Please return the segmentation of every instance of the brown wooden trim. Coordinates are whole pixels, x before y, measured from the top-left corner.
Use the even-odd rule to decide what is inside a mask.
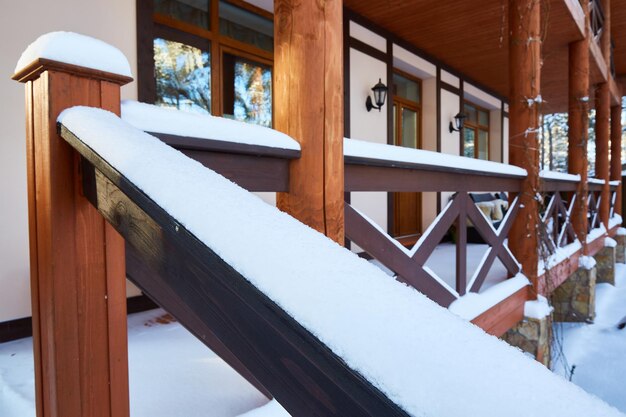
[[[271,12],[254,5],[243,0],[224,0],[226,2],[246,10],[263,17],[269,20],[274,20],[274,14]]]
[[[136,21],[137,26],[136,30],[137,48],[137,75],[138,97],[139,101],[147,103],[154,103],[156,100],[156,83],[154,71],[154,60],[153,43],[155,26],[152,17],[154,10],[154,2],[149,0],[136,0]]]
[[[516,192],[520,190],[520,179],[512,177],[489,176],[471,173],[455,173],[442,170],[434,170],[404,168],[385,166],[346,164],[345,169],[345,190],[349,192],[364,191],[411,192],[438,192],[442,190],[463,192],[496,191],[507,191]]]
[[[441,141],[442,137],[441,124],[442,119],[441,102],[441,82],[442,84],[441,75],[441,67],[437,66],[436,71],[436,136],[436,151],[441,153]],[[437,190],[436,199],[436,211],[438,215],[441,211],[441,192]]]
[[[351,48],[384,62],[386,62],[388,54],[373,47],[355,38],[350,37],[348,43],[349,48]]]
[[[38,58],[12,76],[11,79],[23,83],[39,78],[42,73],[47,70],[63,72],[77,76],[95,80],[112,82],[118,85],[124,85],[134,80],[131,77],[71,64],[56,61],[44,58]]]
[[[193,150],[211,152],[272,157],[283,159],[296,159],[300,157],[300,150],[288,149],[258,145],[253,145],[226,141],[215,139],[198,138],[159,133],[149,132],[148,133],[158,138],[169,145],[177,149]]]
[[[18,319],[2,322],[0,324],[0,343],[3,343],[15,340],[32,336],[32,317],[26,317],[24,318]]]
[[[605,245],[605,241],[606,235],[601,235],[601,236],[597,238],[591,242],[587,243],[587,255],[590,256],[595,256]]]
[[[346,15],[344,13],[343,18],[343,78],[344,106],[344,137],[349,138],[351,137],[351,120],[350,111],[351,113],[350,104],[350,67],[351,69],[350,60],[350,49],[349,44],[350,40],[349,29],[349,21]]]
[[[576,192],[578,187],[578,182],[575,182],[566,180],[550,179],[544,178],[540,178],[540,188],[542,192]]]
[[[440,81],[439,86],[439,88],[460,96],[462,91],[461,88],[456,87],[443,81]]]
[[[472,320],[471,322],[481,328],[487,333],[495,336],[500,337],[524,318],[524,304],[528,299],[529,287],[524,287],[509,297],[495,305]]]
[[[545,272],[538,277],[538,285],[537,292],[544,296],[549,297],[556,288],[557,288],[571,276],[579,267],[579,259],[582,254],[582,250],[580,250],[551,268],[547,274]]]
[[[405,412],[360,375],[247,280],[134,185],[65,128],[61,128],[63,138],[96,168],[97,201],[92,201],[99,211],[124,237],[135,250],[140,261],[159,274],[151,274],[147,280],[135,276],[140,287],[148,285],[164,292],[158,297],[154,297],[156,290],[147,292],[170,312],[177,306],[183,306],[177,318],[184,326],[199,322],[213,331],[216,336],[292,415],[345,416],[349,415],[406,416]]]

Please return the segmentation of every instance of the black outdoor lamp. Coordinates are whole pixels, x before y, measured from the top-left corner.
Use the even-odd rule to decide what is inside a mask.
[[[376,105],[373,104],[370,96],[367,97],[366,102],[366,106],[368,113],[372,109],[378,109],[380,113],[380,111],[385,102],[388,90],[388,87],[382,83],[380,77],[378,82],[372,89],[374,94],[374,98]]]
[[[454,126],[452,121],[451,123],[450,121],[449,128],[450,133],[463,129],[464,123],[465,118],[467,117],[466,115],[462,113],[458,113],[458,114],[454,116]]]

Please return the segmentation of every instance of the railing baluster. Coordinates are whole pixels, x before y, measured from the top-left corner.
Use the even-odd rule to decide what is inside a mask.
[[[460,296],[466,295],[467,289],[467,217],[467,204],[472,204],[467,193],[460,193],[456,196],[460,199],[459,214],[457,221],[456,261],[456,289]]]

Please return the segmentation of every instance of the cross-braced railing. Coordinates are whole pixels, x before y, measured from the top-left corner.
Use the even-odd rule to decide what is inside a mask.
[[[557,249],[568,245],[576,241],[576,234],[571,222],[571,216],[577,197],[577,181],[573,181],[565,179],[559,180],[555,179],[543,178],[542,183],[542,194],[543,200],[541,216],[540,233],[540,240],[543,247],[547,254],[551,255],[555,253]]]
[[[510,208],[496,227],[482,212],[471,198],[471,192],[519,192],[523,175],[471,171],[459,169],[346,156],[345,161],[345,191],[436,192],[446,191],[455,193],[439,214],[411,248],[405,247],[359,211],[346,202],[345,227],[347,237],[371,256],[395,273],[398,279],[414,287],[443,306],[447,306],[459,297],[469,292],[479,292],[497,258],[505,268],[509,277],[516,275],[520,270],[519,264],[508,248],[506,240],[519,206],[516,197],[511,198]],[[453,229],[456,264],[454,286],[449,284],[426,264],[441,241]],[[480,263],[472,275],[468,275],[468,225],[472,225],[487,246]]]

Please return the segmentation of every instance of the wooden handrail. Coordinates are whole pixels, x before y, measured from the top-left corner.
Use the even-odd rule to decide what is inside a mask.
[[[59,133],[83,158],[83,186],[85,196],[134,249],[134,256],[156,273],[131,276],[135,283],[164,308],[171,312],[176,311],[178,320],[197,334],[204,328],[210,328],[219,340],[242,364],[292,415],[355,416],[408,416],[405,412],[315,337],[197,238],[143,192],[66,128],[60,124]]]

